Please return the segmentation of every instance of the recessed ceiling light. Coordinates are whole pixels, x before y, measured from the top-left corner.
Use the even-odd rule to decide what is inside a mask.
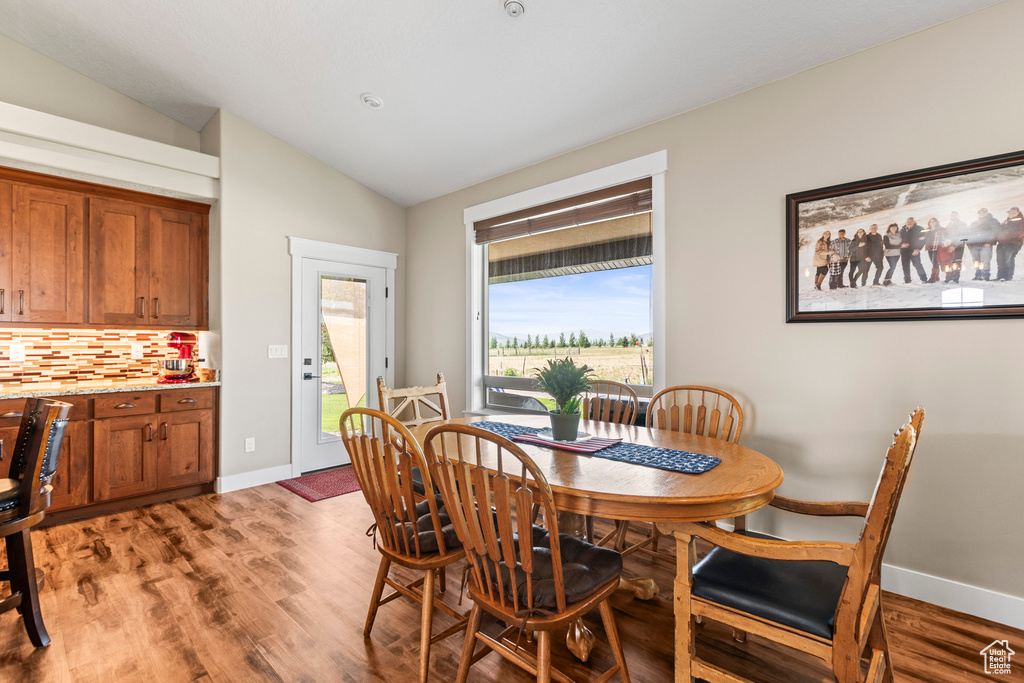
[[[380,98],[370,93],[363,93],[360,97],[361,101],[367,106],[374,109],[382,107],[383,103]]]
[[[525,11],[524,5],[518,0],[504,0],[504,10],[509,17],[518,18],[524,15]]]

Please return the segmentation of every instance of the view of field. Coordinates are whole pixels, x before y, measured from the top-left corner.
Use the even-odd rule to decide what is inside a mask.
[[[545,349],[536,348],[526,349],[491,348],[489,360],[489,371],[491,375],[508,375],[532,377],[536,370],[546,365],[546,360],[570,357],[578,364],[583,363],[595,369],[594,379],[607,379],[633,384],[651,384],[653,380],[653,346],[635,347],[592,347],[586,348],[570,348],[560,347]]]

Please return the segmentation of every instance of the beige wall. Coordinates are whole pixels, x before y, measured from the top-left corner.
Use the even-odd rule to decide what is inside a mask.
[[[187,149],[198,150],[200,143],[199,133],[184,125],[63,65],[0,34],[0,101],[16,105]]]
[[[400,293],[405,287],[405,209],[223,109],[203,131],[203,150],[221,156],[221,200],[214,209],[211,254],[220,253],[219,262],[212,264],[211,279],[220,281],[218,302],[211,301],[211,315],[219,322],[221,379],[220,477],[231,476],[290,463],[291,359],[267,359],[268,344],[291,344],[291,259],[286,238],[292,236],[399,254],[396,288]],[[403,297],[396,298],[396,382],[404,380],[404,318]],[[257,448],[255,453],[243,453],[243,441],[255,436]]]
[[[1023,320],[785,324],[785,194],[1024,148],[1024,89],[1019,88],[1019,61],[1002,38],[1024,28],[1024,2],[997,6],[408,209],[407,334],[407,380],[427,384],[438,370],[445,372],[454,408],[463,409],[465,378],[465,237],[461,214],[465,207],[663,149],[670,155],[666,183],[667,339],[666,382],[714,384],[742,396],[748,414],[743,442],[777,459],[787,475],[782,491],[790,496],[868,499],[892,433],[917,403],[929,409],[925,430],[886,557],[886,563],[1017,596],[1024,596],[1024,528],[1019,497],[1024,484],[1024,422],[1018,416],[1024,379]],[[807,529],[762,513],[753,525],[785,535],[829,537],[830,527]],[[882,354],[898,354],[902,362],[882,364]]]

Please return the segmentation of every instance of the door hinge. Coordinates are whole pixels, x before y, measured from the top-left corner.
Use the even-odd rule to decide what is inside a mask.
[[[385,289],[385,297],[388,298],[389,294],[389,289],[387,286]]]
[[[388,368],[389,366],[389,360],[386,356],[385,361],[385,368]]]

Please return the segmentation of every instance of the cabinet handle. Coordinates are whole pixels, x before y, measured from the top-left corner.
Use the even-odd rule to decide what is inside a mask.
[[[24,290],[19,290],[19,305],[20,309],[19,311],[19,315],[24,315]]]
[[[133,403],[127,402],[126,403],[122,403],[115,406],[115,409],[125,409],[134,408],[137,406]]]
[[[139,318],[145,318],[146,302],[144,297],[139,297],[140,306],[139,307],[140,309]]]
[[[178,404],[192,404],[196,403],[196,399],[192,398],[185,398],[178,401]]]
[[[4,289],[0,289],[0,314],[1,316],[4,312],[4,299],[5,291]]]
[[[4,445],[5,441],[4,440],[0,440],[0,462],[2,462],[4,458]]]
[[[153,318],[156,319],[159,317],[159,301],[157,297],[154,297],[153,302]]]
[[[23,412],[13,411],[0,414],[0,418],[14,418],[23,416]]]
[[[162,439],[166,441],[168,437],[168,423],[163,421],[162,426]]]
[[[153,439],[153,426],[151,423],[147,423],[148,433],[146,440],[147,442],[151,442]]]

